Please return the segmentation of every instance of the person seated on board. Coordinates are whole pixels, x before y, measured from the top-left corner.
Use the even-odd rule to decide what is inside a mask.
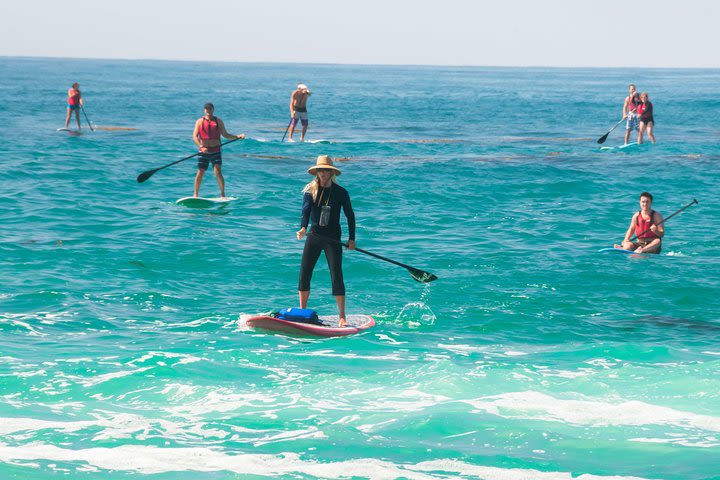
[[[347,190],[336,183],[336,177],[342,173],[333,163],[332,159],[326,155],[317,156],[316,164],[307,170],[309,174],[316,177],[304,187],[301,223],[301,229],[295,233],[299,241],[306,235],[308,224],[310,224],[310,231],[307,236],[302,256],[298,288],[300,308],[306,309],[310,293],[310,283],[313,271],[321,252],[324,251],[329,268],[332,286],[332,293],[335,297],[339,315],[339,326],[346,326],[345,303],[345,288],[342,269],[342,254],[340,216],[341,209],[344,212],[348,227],[348,239],[347,248],[351,250],[355,249],[355,216]]]
[[[657,143],[653,134],[654,121],[653,114],[653,105],[649,100],[648,93],[644,92],[640,96],[641,103],[638,106],[639,125],[638,144],[642,144],[644,134],[647,130],[647,134],[653,144]]]
[[[622,117],[623,119],[627,118],[625,138],[624,143],[627,144],[629,140],[630,135],[633,130],[638,130],[638,119],[637,108],[640,103],[640,96],[636,91],[635,84],[629,84],[629,93],[624,102],[622,110]]]
[[[75,82],[68,91],[67,106],[67,114],[65,124],[65,128],[68,128],[72,113],[74,110],[78,128],[79,131],[81,128],[81,124],[79,116],[79,111],[80,107],[84,105],[80,89],[79,88],[79,83]]]
[[[634,214],[632,218],[624,239],[621,245],[615,244],[614,247],[632,251],[639,253],[650,253],[659,254],[661,250],[662,237],[664,236],[664,226],[662,225],[663,219],[662,215],[651,208],[653,199],[652,194],[643,191],[640,195],[640,210]],[[634,241],[629,240],[634,236],[638,238]]]
[[[220,118],[213,115],[214,107],[213,103],[206,103],[204,106],[205,115],[196,121],[193,133],[193,140],[199,148],[200,153],[198,159],[198,169],[194,183],[194,197],[198,197],[200,188],[204,174],[211,162],[220,190],[220,197],[225,198],[225,184],[221,169],[222,164],[221,145],[220,136],[230,139],[244,139],[246,135],[232,135],[227,132],[223,122]]]
[[[300,120],[303,128],[301,134],[300,141],[304,142],[309,123],[307,111],[307,101],[311,93],[305,84],[300,83],[294,91],[292,92],[290,102],[290,108],[291,120],[289,130],[289,142],[294,142],[293,137],[294,131],[298,120]]]

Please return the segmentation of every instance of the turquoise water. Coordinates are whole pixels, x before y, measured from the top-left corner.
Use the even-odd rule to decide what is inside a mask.
[[[0,200],[0,478],[150,479],[300,478],[717,479],[720,444],[720,267],[718,163],[720,70],[505,69],[104,61],[0,58],[4,161]],[[350,191],[358,221],[358,246],[436,274],[440,278],[427,286],[414,281],[405,269],[351,251],[344,256],[349,313],[372,314],[378,325],[363,335],[334,339],[300,339],[248,330],[242,322],[249,315],[294,304],[302,243],[295,240],[306,170],[320,153],[344,158],[340,183]],[[192,126],[210,100],[230,131],[252,138],[224,148],[227,193],[240,199],[224,209],[196,210],[175,206],[174,200],[191,194],[195,165],[192,159],[161,171],[141,185],[135,176],[193,153]],[[595,140],[616,123],[629,81],[648,91],[655,107],[657,145],[630,152],[601,152]],[[697,198],[700,203],[668,221],[662,256],[644,257],[596,253],[622,238],[643,189],[655,194],[654,208],[666,216]],[[309,139],[328,139],[332,144],[281,145],[290,91],[299,80],[311,86]],[[98,126],[136,128],[68,134],[54,131],[64,123],[64,95],[72,81],[81,82],[89,119]],[[321,258],[314,277],[311,305],[323,314],[335,312],[327,268]],[[217,183],[208,174],[200,194],[217,196]],[[615,130],[605,145],[620,145],[623,131]]]

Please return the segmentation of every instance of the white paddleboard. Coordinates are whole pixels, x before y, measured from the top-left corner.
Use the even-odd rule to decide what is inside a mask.
[[[198,197],[184,197],[177,200],[175,204],[191,208],[208,208],[225,205],[237,199],[236,197],[216,197],[212,198]]]
[[[632,151],[641,148],[647,144],[639,144],[634,142],[626,144],[617,146],[605,146],[600,148],[601,151]]]
[[[633,251],[620,248],[610,247],[606,247],[608,248],[603,248],[598,250],[598,252],[605,253],[618,253],[631,254],[635,254],[635,252]]]
[[[301,142],[298,140],[290,141],[286,141],[282,143],[293,144],[329,144],[333,143],[332,141],[323,139],[315,139],[311,140],[306,140]]]
[[[81,133],[81,130],[74,129],[68,128],[59,128],[55,130],[58,131],[60,131],[72,133]]]

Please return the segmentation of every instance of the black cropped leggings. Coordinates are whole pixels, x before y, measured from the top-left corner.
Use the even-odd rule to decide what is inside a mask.
[[[317,235],[311,233],[306,238],[301,264],[298,289],[300,291],[309,291],[313,271],[321,252],[324,251],[329,267],[332,285],[332,296],[345,295],[345,288],[342,270],[342,245],[324,239]]]

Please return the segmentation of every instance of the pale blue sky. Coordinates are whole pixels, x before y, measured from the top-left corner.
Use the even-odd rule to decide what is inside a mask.
[[[691,0],[601,1],[569,0],[425,1],[366,0],[354,2],[338,0],[271,1],[108,0],[28,0],[22,1],[0,0],[0,56],[28,56],[278,62],[516,66],[563,66],[720,67],[716,51],[720,42],[720,0]]]

